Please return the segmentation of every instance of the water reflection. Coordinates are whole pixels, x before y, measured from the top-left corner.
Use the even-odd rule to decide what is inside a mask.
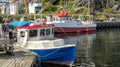
[[[92,58],[96,65],[96,67],[120,67],[120,35],[119,37],[120,33],[120,29],[108,29],[101,31],[101,30],[96,33],[96,38],[93,42],[92,51]]]
[[[100,30],[96,32],[92,33],[87,33],[83,35],[84,34],[80,35],[82,34],[78,35],[77,34],[71,35],[70,33],[70,36],[64,36],[65,42],[68,43],[76,43],[77,45],[77,54],[76,58],[78,59],[76,59],[74,67],[77,67],[75,66],[80,67],[120,67],[120,29],[107,29],[105,30]],[[62,35],[59,37],[63,37]],[[67,35],[69,35],[68,33]]]
[[[67,34],[63,35],[65,34],[59,34],[60,37],[63,37],[64,35],[64,39],[66,43],[76,43],[77,45],[77,53],[76,58],[77,58],[75,62],[75,66],[74,64],[75,67],[78,66],[83,66],[81,67],[86,66],[90,66],[95,67],[95,65],[91,58],[91,53],[92,55],[91,51],[92,53],[91,48],[93,44],[93,40],[97,37],[96,36],[95,32],[87,32],[89,33],[79,34],[71,33]]]

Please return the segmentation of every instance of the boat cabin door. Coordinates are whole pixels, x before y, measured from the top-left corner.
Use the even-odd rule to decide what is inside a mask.
[[[20,31],[19,29],[18,34],[18,39],[17,37],[18,41],[19,45],[20,43],[20,46],[25,46],[27,42],[27,31]]]

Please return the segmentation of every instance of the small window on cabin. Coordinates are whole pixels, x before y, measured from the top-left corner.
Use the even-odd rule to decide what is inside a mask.
[[[62,18],[60,18],[60,21],[62,21]]]
[[[37,35],[37,30],[30,30],[29,33],[29,37],[36,37]]]
[[[58,21],[58,18],[56,18],[56,21]]]
[[[20,37],[25,37],[25,32],[23,31],[20,32]]]
[[[50,35],[50,29],[46,29],[46,35]]]
[[[66,20],[68,20],[68,17],[66,17]]]
[[[52,34],[54,34],[54,28],[52,28]]]
[[[56,20],[57,21],[58,21],[57,17]]]
[[[55,17],[55,21],[58,21],[57,17],[56,19]]]
[[[72,20],[72,18],[69,19]]]
[[[55,18],[52,19],[55,21]]]
[[[67,19],[70,20],[69,16]]]
[[[65,16],[63,19],[64,20],[66,20]]]
[[[45,36],[45,29],[41,29],[40,32],[40,36]]]

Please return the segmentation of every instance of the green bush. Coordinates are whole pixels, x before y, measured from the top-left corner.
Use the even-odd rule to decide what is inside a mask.
[[[103,12],[106,13],[114,13],[115,10],[111,8],[103,8]]]

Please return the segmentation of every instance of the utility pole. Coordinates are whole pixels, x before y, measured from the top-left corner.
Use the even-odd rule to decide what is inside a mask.
[[[107,8],[109,8],[109,1],[107,0]]]
[[[67,10],[68,5],[67,0],[64,0],[64,11],[68,11]]]
[[[36,19],[36,11],[34,6],[34,22]],[[35,0],[34,1],[33,5],[34,3],[35,5]]]
[[[87,14],[90,15],[90,0],[88,0],[88,10]]]

